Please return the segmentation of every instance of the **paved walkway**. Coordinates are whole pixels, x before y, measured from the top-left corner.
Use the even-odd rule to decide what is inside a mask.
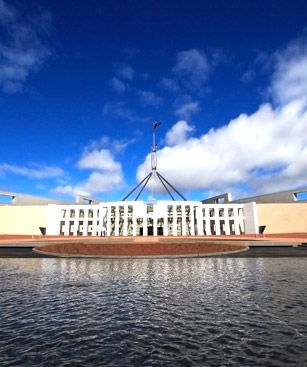
[[[247,241],[250,246],[286,246],[307,243],[307,233],[287,233],[283,234],[255,235],[206,236],[182,236],[170,237],[172,236],[165,237],[161,236],[155,237],[151,236],[127,237],[113,237],[109,238],[105,237],[89,237],[85,236],[80,237],[68,236],[28,236],[0,235],[0,247],[36,247],[46,243],[71,242],[93,242],[97,241],[101,242],[110,240],[123,242],[125,241],[144,242],[153,243],[162,241],[169,242],[184,242],[185,240],[192,241],[192,240],[199,241],[199,240],[206,241]]]

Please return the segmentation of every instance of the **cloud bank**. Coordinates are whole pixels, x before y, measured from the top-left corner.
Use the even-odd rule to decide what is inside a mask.
[[[189,102],[185,103],[175,111],[175,114],[181,118],[189,120],[192,116],[193,114],[197,114],[200,110],[200,103],[197,101],[193,101],[195,102]]]
[[[46,46],[43,41],[43,35],[47,33],[51,22],[51,15],[47,13],[42,14],[43,21],[40,19],[32,19],[27,21],[24,15],[21,18],[17,9],[2,0],[0,0],[0,31],[2,32],[4,41],[0,42],[0,86],[4,92],[10,93],[14,93],[22,90],[24,84],[30,73],[36,71],[50,54],[50,50]]]
[[[198,137],[190,137],[188,133],[192,132],[192,127],[187,121],[179,121],[167,132],[165,140],[166,146],[159,151],[158,160],[158,170],[171,182],[181,190],[201,190],[221,193],[226,191],[230,191],[241,194],[270,192],[307,185],[307,45],[306,40],[291,44],[286,50],[275,54],[275,67],[270,87],[271,96],[273,103],[269,102],[262,105],[252,115],[242,114],[219,129],[213,129]],[[138,168],[137,179],[143,178],[150,168],[150,155]],[[190,70],[183,56],[180,71]],[[151,190],[161,191],[152,181]],[[206,70],[206,64],[200,64]]]
[[[58,185],[53,191],[58,194],[73,195],[81,194],[88,195],[113,191],[120,188],[123,184],[123,178],[122,167],[120,163],[116,161],[110,149],[100,148],[101,149],[94,148],[90,149],[85,149],[80,159],[77,163],[77,167],[82,170],[88,170],[92,171],[89,175],[87,179],[74,185]],[[118,142],[115,142],[114,150],[116,150],[118,146]],[[124,143],[122,145],[123,148]]]
[[[128,64],[120,63],[115,65],[114,76],[107,81],[110,88],[116,94],[116,100],[106,102],[103,107],[103,116],[108,116],[138,122],[148,122],[155,117],[141,117],[136,113],[132,111],[130,106],[123,100],[119,101],[118,96],[126,97],[128,96],[136,101],[139,105],[141,110],[145,108],[148,113],[152,113],[160,108],[165,108],[166,101],[169,101],[169,107],[173,114],[181,119],[189,120],[201,111],[200,103],[198,99],[209,92],[208,81],[216,65],[219,61],[220,55],[217,51],[211,51],[205,52],[201,49],[193,48],[177,52],[174,56],[174,63],[170,68],[165,70],[165,76],[157,76],[151,73],[139,73]]]
[[[37,164],[29,166],[20,166],[9,164],[4,163],[0,165],[0,174],[6,174],[8,173],[22,176],[27,177],[31,179],[47,179],[60,177],[64,176],[64,171],[60,168],[56,166],[41,165]]]
[[[206,82],[208,77],[209,72],[211,68],[207,56],[203,52],[197,49],[192,49],[179,52],[176,57],[176,63],[173,69],[173,73],[177,76],[179,81],[188,89],[191,91],[200,90]]]

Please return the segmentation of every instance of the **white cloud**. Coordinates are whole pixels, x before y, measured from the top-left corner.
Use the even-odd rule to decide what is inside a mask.
[[[126,80],[131,80],[133,79],[135,75],[135,71],[130,65],[124,64],[119,64],[121,65],[117,65],[116,68],[115,73],[120,77]]]
[[[107,136],[102,136],[100,139],[92,141],[85,147],[84,151],[93,151],[103,149],[107,149],[112,151],[116,153],[124,151],[126,147],[136,142],[136,138],[126,139],[120,139],[122,140],[112,139]]]
[[[109,150],[105,149],[100,149],[102,150],[95,150],[88,152],[83,153],[82,157],[81,158],[78,163],[78,167],[82,169],[102,170],[111,171],[118,170],[121,168],[119,163],[114,160],[114,158]]]
[[[158,85],[173,93],[177,94],[178,93],[182,90],[181,89],[178,83],[175,79],[164,77],[159,81]]]
[[[207,191],[223,192],[227,191],[238,192],[246,190],[255,193],[273,192],[307,185],[307,88],[299,80],[307,81],[307,66],[306,47],[301,47],[294,52],[292,47],[292,58],[288,50],[279,53],[279,58],[276,64],[271,89],[277,103],[275,107],[269,103],[261,105],[252,115],[242,114],[219,129],[213,129],[199,137],[187,137],[186,133],[191,131],[192,127],[187,122],[181,121],[174,125],[166,134],[166,146],[158,152],[158,170],[172,183],[180,189],[192,190],[196,189]],[[140,180],[150,168],[150,156],[147,156],[143,164],[138,169],[137,176]]]
[[[6,23],[14,21],[16,17],[16,13],[13,7],[12,7],[4,2],[4,0],[0,0],[0,22]]]
[[[278,103],[284,104],[296,99],[302,98],[306,98],[307,94],[307,43],[306,39],[301,41],[293,42],[289,46],[285,51],[276,53],[277,67],[275,71],[271,88],[274,100]]]
[[[109,82],[109,84],[114,91],[119,94],[121,94],[125,92],[126,90],[126,84],[119,79],[115,77],[113,77]]]
[[[103,193],[113,191],[122,186],[123,182],[123,177],[121,171],[111,173],[105,172],[95,172],[91,173],[87,180],[78,184],[74,186],[73,185],[57,186],[53,191],[54,193],[74,196],[80,194],[85,195],[89,195]]]
[[[140,98],[141,103],[145,105],[156,107],[157,107],[162,104],[163,99],[152,92],[150,91],[141,90],[137,92]]]
[[[247,84],[254,80],[256,75],[255,71],[251,69],[248,70],[244,73],[243,74],[240,79],[241,82],[245,84]]]
[[[53,191],[58,194],[74,195],[79,194],[89,195],[113,191],[119,188],[123,185],[123,178],[122,167],[120,163],[116,161],[111,151],[107,149],[95,149],[93,150],[86,150],[77,164],[78,168],[83,169],[88,169],[94,171],[90,173],[87,179],[74,185],[58,185]]]
[[[193,91],[196,91],[202,88],[205,82],[207,81],[210,68],[209,62],[207,56],[201,51],[197,49],[192,49],[179,52],[176,57],[176,63],[174,67],[173,66],[173,71],[175,74],[187,88]]]
[[[0,2],[0,28],[6,36],[5,41],[0,42],[0,85],[6,93],[14,93],[21,90],[29,74],[38,69],[50,54],[49,49],[44,45],[41,34],[46,32],[39,26],[39,21],[32,20],[26,21],[24,15],[21,22],[18,10],[8,5],[2,0]],[[46,21],[51,21],[49,17],[45,17]]]
[[[34,179],[44,179],[60,177],[64,175],[64,173],[62,169],[58,167],[54,166],[42,165],[22,166],[19,166],[8,164],[0,164],[0,173],[10,173]]]
[[[181,118],[184,119],[188,120],[192,117],[191,116],[200,112],[200,105],[199,101],[189,102],[185,103],[175,111],[175,114]]]
[[[191,126],[185,121],[181,120],[182,121],[179,121],[171,127],[171,129],[167,132],[165,140],[167,145],[171,146],[184,143],[187,139],[189,134],[195,129]]]
[[[177,108],[176,115],[183,119],[189,119],[193,113],[197,113],[199,108],[198,102],[193,102],[193,99],[203,97],[209,90],[208,81],[213,69],[222,59],[222,55],[220,51],[211,51],[207,53],[195,48],[178,52],[175,57],[175,63],[171,70],[170,74],[163,77],[158,80],[157,86],[174,95],[176,99],[175,99],[174,104]],[[181,109],[180,105],[184,103],[187,104]]]
[[[137,115],[130,109],[126,107],[124,102],[117,102],[113,103],[107,103],[103,106],[102,113],[103,116],[107,116],[112,115],[120,118],[127,121],[138,122],[144,122],[148,121],[148,117],[142,117]]]
[[[80,190],[75,190],[75,188],[73,186],[69,185],[60,185],[51,191],[56,194],[71,195],[79,195],[77,194],[87,195],[87,193],[79,191]]]
[[[183,139],[173,146],[168,146],[159,151],[158,169],[170,182],[182,189],[199,189],[206,190],[213,189],[221,191],[232,190],[244,183],[257,192],[268,191],[261,184],[265,177],[270,181],[269,177],[274,178],[281,188],[306,184],[307,180],[307,173],[305,161],[307,142],[307,113],[302,104],[295,102],[275,111],[269,104],[261,106],[258,111],[249,116],[241,115],[222,128],[214,130],[198,138]],[[150,163],[149,155],[144,164],[139,167],[137,175],[139,179],[148,171]],[[170,144],[176,140],[168,139]]]
[[[95,193],[108,192],[113,191],[122,186],[123,182],[123,178],[121,170],[116,170],[118,171],[113,171],[110,175],[110,172],[93,172],[86,181],[82,184],[81,188],[86,192],[91,193]]]

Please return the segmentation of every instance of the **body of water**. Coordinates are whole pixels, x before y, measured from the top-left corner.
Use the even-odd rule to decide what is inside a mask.
[[[226,258],[105,260],[99,259],[20,258],[0,259],[0,366],[279,366],[307,366],[307,258]]]

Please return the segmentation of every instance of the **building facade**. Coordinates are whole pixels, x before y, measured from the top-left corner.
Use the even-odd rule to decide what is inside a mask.
[[[44,198],[38,198],[9,192],[1,192],[5,199],[0,205],[0,235],[43,235],[86,236],[146,236],[150,235],[177,236],[210,235],[257,234],[259,230],[262,234],[279,233],[307,233],[307,201],[294,191],[258,196],[255,201],[250,198],[235,201],[231,201],[230,194],[224,194],[201,201],[158,201],[154,204],[136,201],[100,202],[94,199],[80,196],[75,204]],[[7,197],[11,198],[11,202],[7,201]]]
[[[212,235],[251,234],[258,233],[257,213],[255,203],[233,204],[205,204],[195,201],[158,201],[153,204],[148,204],[141,201],[121,201],[115,202],[101,203],[97,205],[62,205],[50,204],[47,208],[46,235],[80,236],[146,236],[150,235],[177,236]]]

